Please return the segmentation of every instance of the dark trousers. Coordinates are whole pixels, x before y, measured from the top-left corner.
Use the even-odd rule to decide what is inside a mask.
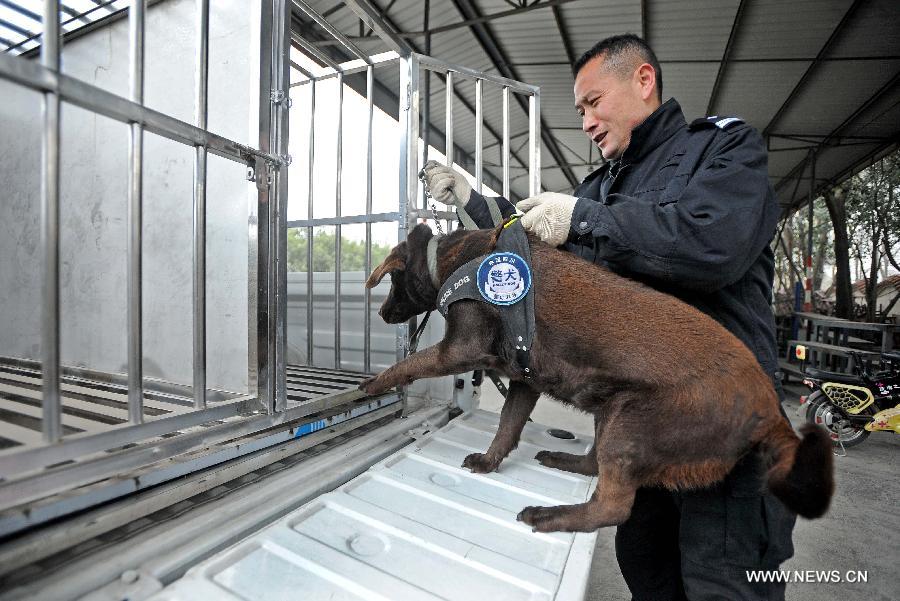
[[[765,469],[760,456],[753,454],[742,460],[722,483],[708,489],[678,493],[656,488],[639,489],[630,518],[617,528],[615,543],[618,563],[635,601],[722,601],[784,601],[785,584],[749,582],[746,571],[751,570],[773,570],[793,555],[792,534],[795,517],[780,501],[764,490]]]

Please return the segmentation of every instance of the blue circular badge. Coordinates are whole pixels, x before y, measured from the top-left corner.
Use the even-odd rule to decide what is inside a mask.
[[[480,265],[477,272],[477,283],[479,291],[485,300],[495,305],[512,305],[524,298],[530,289],[531,281],[531,275],[529,266],[519,255],[509,252],[493,253],[485,258]]]

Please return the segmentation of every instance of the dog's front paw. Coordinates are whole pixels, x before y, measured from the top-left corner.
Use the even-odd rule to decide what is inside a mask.
[[[480,453],[474,453],[467,456],[463,462],[462,467],[469,469],[474,473],[488,473],[494,471],[499,467],[500,461],[491,460],[487,455]]]
[[[575,531],[582,529],[570,523],[572,517],[566,506],[551,507],[533,506],[529,506],[520,511],[516,519],[531,526],[534,532]]]
[[[542,450],[536,454],[534,458],[541,464],[547,467],[556,468],[558,465],[556,460],[556,456],[562,454],[562,453],[544,450]]]
[[[370,395],[378,394],[387,390],[389,387],[384,385],[383,381],[379,379],[379,376],[375,376],[365,380],[359,384],[358,388]]]

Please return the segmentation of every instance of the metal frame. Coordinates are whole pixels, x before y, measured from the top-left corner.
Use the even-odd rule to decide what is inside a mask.
[[[294,65],[305,78],[291,87],[310,86],[311,102],[309,160],[309,202],[307,218],[288,222],[286,227],[307,229],[306,345],[309,361],[313,362],[313,291],[312,252],[313,228],[326,225],[336,226],[334,367],[341,367],[341,320],[340,229],[344,224],[361,223],[366,225],[365,275],[371,274],[371,223],[396,222],[398,226],[398,241],[405,240],[408,231],[417,219],[446,219],[448,230],[456,219],[455,212],[448,211],[430,212],[424,205],[418,206],[418,169],[425,158],[417,155],[418,138],[423,137],[427,144],[432,125],[429,121],[430,109],[429,74],[434,71],[445,83],[446,120],[444,135],[445,156],[450,164],[468,155],[454,144],[453,105],[456,98],[476,117],[476,147],[474,153],[475,188],[480,191],[483,185],[483,87],[485,82],[502,87],[505,111],[502,135],[486,127],[502,146],[503,178],[498,178],[508,199],[510,192],[510,157],[515,158],[528,172],[530,194],[540,192],[540,146],[542,135],[540,112],[540,89],[511,78],[497,76],[438,60],[416,51],[415,47],[396,34],[397,27],[366,0],[351,0],[345,3],[360,18],[360,28],[367,27],[376,33],[399,58],[400,84],[396,94],[382,85],[379,91],[396,100],[401,127],[407,131],[401,141],[399,186],[406,198],[401,198],[397,212],[372,214],[371,197],[372,175],[371,139],[374,80],[374,69],[394,60],[379,56],[365,57],[352,40],[341,34],[321,15],[312,10],[307,3],[297,0],[292,5],[313,21],[297,18],[301,33],[292,34],[292,42],[311,59],[323,66],[315,74],[299,65]],[[314,218],[313,191],[316,83],[334,76],[342,87],[348,74],[367,72],[365,93],[369,105],[366,178],[367,192],[366,212],[362,215],[342,215],[340,197],[342,132],[339,119],[336,206],[336,216],[332,218]],[[529,157],[526,164],[510,146],[509,109],[509,92],[528,97],[516,99],[529,116]],[[364,299],[363,365],[367,372],[371,368],[371,294],[367,289]],[[410,329],[415,327],[416,320],[397,326],[395,354],[398,361],[407,355]],[[476,92],[475,107],[457,93],[456,82],[460,77],[473,80]],[[423,83],[425,91],[424,107],[421,111],[420,72],[424,68],[426,73]],[[427,28],[429,3],[425,5]],[[426,119],[420,123],[420,112]]]
[[[341,369],[341,326],[340,229],[343,224],[366,224],[366,252],[365,275],[371,274],[371,224],[395,221],[398,225],[398,243],[404,240],[417,219],[433,219],[433,212],[418,203],[419,188],[418,175],[422,160],[417,149],[417,141],[425,131],[420,119],[423,100],[420,90],[425,81],[420,72],[434,72],[445,79],[446,122],[444,135],[445,155],[452,165],[457,148],[454,141],[454,108],[459,78],[474,81],[476,93],[475,113],[476,123],[475,173],[477,191],[483,184],[483,117],[483,86],[487,84],[502,88],[504,103],[504,123],[501,137],[503,169],[502,185],[505,197],[509,195],[510,132],[509,119],[509,98],[511,93],[526,97],[529,114],[529,189],[533,195],[540,190],[540,87],[453,64],[414,52],[380,62],[371,57],[362,57],[363,65],[352,62],[341,63],[319,51],[307,55],[332,70],[292,85],[310,87],[311,100],[308,165],[309,185],[307,218],[286,222],[286,228],[305,228],[307,237],[307,300],[313,297],[312,247],[313,227],[334,226],[336,230],[334,368]],[[316,83],[336,76],[340,84],[338,102],[342,104],[345,75],[364,71],[366,75],[368,114],[366,184],[366,213],[361,215],[343,215],[341,206],[342,150],[342,127],[340,118],[337,125],[336,217],[314,218],[313,174],[315,170],[314,142],[317,136],[315,122]],[[372,214],[372,124],[374,105],[375,68],[395,61],[399,64],[400,80],[398,97],[401,130],[406,132],[401,139],[399,185],[402,195],[396,212]],[[371,366],[371,294],[367,289],[364,300],[364,323],[363,362],[367,372]],[[396,360],[406,357],[412,322],[396,326]],[[313,303],[306,301],[307,334],[306,343],[308,360],[312,365],[313,349],[312,325],[314,321]],[[291,40],[304,52],[313,44],[294,33]],[[456,215],[452,211],[437,211],[438,218],[456,221]],[[318,24],[327,23],[321,15],[311,14]],[[303,3],[293,2],[309,14],[312,9],[304,8]],[[429,113],[426,97],[424,112]],[[334,28],[323,26],[326,31]]]
[[[42,274],[42,444],[29,444],[0,450],[0,496],[7,505],[27,490],[32,499],[64,485],[77,486],[101,475],[96,465],[109,465],[118,470],[175,453],[193,440],[190,436],[177,436],[155,443],[157,449],[145,457],[120,448],[216,420],[228,419],[255,409],[273,413],[278,403],[285,405],[285,370],[283,366],[283,324],[279,328],[278,316],[284,316],[284,280],[275,277],[283,263],[284,230],[287,177],[281,177],[287,162],[287,106],[272,90],[287,91],[287,0],[264,0],[261,13],[259,149],[249,147],[206,131],[208,106],[209,0],[200,0],[197,10],[197,81],[193,125],[144,106],[144,32],[148,0],[133,0],[127,12],[129,23],[129,93],[126,99],[60,73],[61,33],[58,0],[45,0],[39,62],[0,53],[0,78],[43,93],[43,112],[41,209],[43,261]],[[99,431],[63,435],[62,381],[74,372],[60,366],[59,239],[59,198],[60,104],[64,101],[129,125],[127,292],[128,321],[127,423]],[[193,385],[190,410],[145,422],[145,392],[153,392],[154,383],[142,377],[142,194],[143,140],[145,130],[195,148],[193,216]],[[258,191],[258,201],[250,214],[250,295],[248,301],[251,343],[249,349],[250,394],[241,395],[213,393],[206,388],[206,289],[206,160],[208,152],[251,167]],[[243,429],[272,425],[240,420],[217,427],[223,437],[233,436]],[[99,460],[85,460],[90,454],[119,447]],[[70,463],[51,472],[26,474],[60,463]],[[314,403],[295,409],[292,416],[314,411]]]
[[[482,92],[484,84],[502,87],[504,100],[503,153],[503,190],[508,194],[510,157],[509,94],[528,97],[530,190],[540,190],[540,90],[535,86],[440,61],[412,51],[375,13],[366,0],[348,1],[386,42],[399,51],[399,58],[368,57],[302,0],[263,0],[260,18],[259,113],[256,149],[208,132],[209,0],[198,0],[196,11],[197,35],[193,123],[182,121],[144,106],[144,38],[146,11],[154,0],[133,0],[129,11],[129,93],[126,99],[59,72],[61,35],[58,0],[46,0],[40,62],[0,53],[0,78],[43,93],[42,201],[43,297],[41,407],[43,443],[0,450],[0,509],[133,471],[165,458],[297,420],[363,396],[355,387],[364,375],[341,372],[340,230],[343,224],[366,224],[366,273],[372,270],[371,223],[397,222],[399,242],[418,218],[433,218],[431,213],[417,206],[420,126],[420,73],[422,69],[448,78],[449,149],[454,151],[452,127],[454,80],[472,80],[477,90],[476,119],[483,121]],[[127,293],[128,372],[120,377],[60,366],[59,247],[59,103],[67,102],[129,125]],[[194,148],[192,257],[193,387],[182,387],[142,377],[142,208],[143,143],[145,130]],[[335,219],[313,219],[313,177],[309,183],[309,220],[287,222],[288,110],[292,43],[326,66],[325,72],[316,76],[301,68],[314,99],[318,80],[337,77],[342,91],[345,75],[365,71],[368,109],[366,215],[341,215],[341,147],[338,143]],[[248,179],[256,185],[256,200],[249,206],[248,303],[248,394],[238,395],[208,390],[206,368],[206,182],[208,153],[248,166]],[[335,366],[338,371],[285,365],[287,294],[286,237],[288,227],[305,227],[309,236],[307,289],[312,297],[312,228],[326,224],[336,226],[336,273]],[[399,181],[402,193],[396,212],[372,214],[372,128],[376,86],[375,67],[400,68],[401,84],[397,94],[402,130]],[[98,385],[110,382],[127,412],[127,422],[73,434],[63,423],[63,396],[72,394],[73,378]],[[290,30],[294,10],[303,11],[353,56],[352,63],[340,62]],[[151,415],[155,403],[146,399],[158,394],[172,394],[181,409],[168,415]],[[365,293],[365,369],[371,368],[370,295]],[[408,350],[409,324],[400,324],[396,336],[396,357],[403,358]],[[478,132],[475,159],[479,189],[482,183],[483,136]],[[311,111],[309,170],[314,171],[315,103]],[[319,385],[322,375],[345,379],[346,389]],[[18,361],[16,369],[27,369],[34,380],[38,365]],[[66,423],[89,421],[66,410]],[[438,219],[456,219],[453,212],[439,211]],[[296,377],[312,379],[298,386]],[[337,120],[339,140],[344,125]],[[312,324],[311,301],[306,311]]]

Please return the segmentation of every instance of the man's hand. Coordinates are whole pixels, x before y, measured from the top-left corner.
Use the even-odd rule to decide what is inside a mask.
[[[435,200],[445,204],[463,208],[468,201],[472,190],[471,186],[463,176],[451,168],[435,161],[427,161],[420,173],[424,178],[426,189]]]
[[[571,221],[577,198],[572,196],[553,192],[544,192],[538,195],[523,200],[516,204],[517,210],[526,214],[520,219],[524,229],[536,235],[543,241],[553,246],[558,246],[564,243],[568,238],[571,226]]]

